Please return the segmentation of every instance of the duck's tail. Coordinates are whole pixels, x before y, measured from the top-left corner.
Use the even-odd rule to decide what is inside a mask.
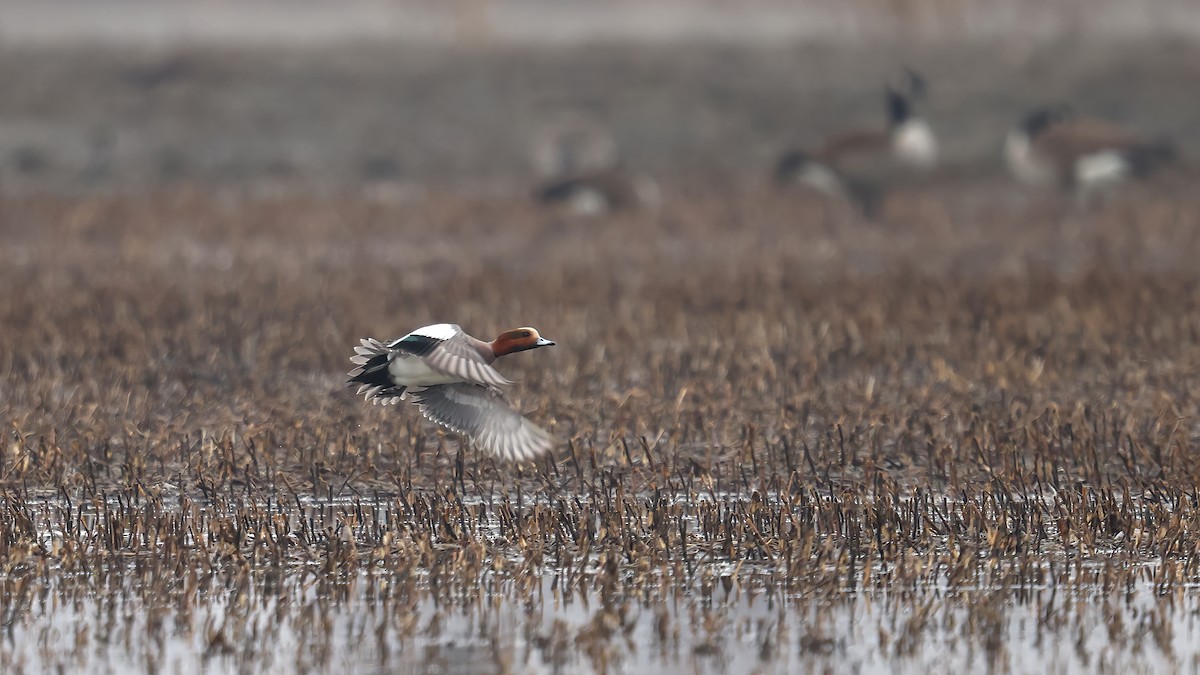
[[[350,359],[357,367],[348,373],[349,377],[348,385],[360,384],[357,394],[363,394],[366,399],[378,404],[395,404],[404,398],[406,387],[397,385],[393,382],[388,366],[391,361],[392,352],[384,344],[373,338],[361,339],[361,345],[355,348],[356,354]]]

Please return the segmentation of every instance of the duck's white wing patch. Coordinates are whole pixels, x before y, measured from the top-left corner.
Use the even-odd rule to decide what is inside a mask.
[[[428,364],[434,368],[460,378],[465,382],[501,388],[510,387],[513,383],[488,364],[475,346],[471,344],[464,334],[453,339],[442,342],[425,357]]]
[[[463,383],[437,386],[412,393],[412,397],[425,417],[453,431],[465,434],[485,450],[510,461],[519,461],[535,457],[552,449],[555,441],[546,431],[530,422],[510,407],[496,394],[481,386]]]
[[[462,332],[461,326],[455,324],[441,323],[425,326],[417,329],[411,332],[410,335],[418,335],[431,338],[437,340],[450,340]]]

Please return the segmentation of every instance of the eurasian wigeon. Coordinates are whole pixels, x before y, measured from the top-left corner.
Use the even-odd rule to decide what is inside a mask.
[[[549,451],[555,442],[547,432],[530,422],[503,401],[501,392],[514,384],[491,366],[497,357],[556,344],[540,336],[535,328],[525,327],[506,331],[489,343],[465,333],[459,325],[441,323],[423,327],[387,344],[372,338],[363,339],[351,361],[358,366],[350,372],[348,384],[360,384],[359,393],[376,403],[393,404],[410,396],[426,418],[452,431],[463,434],[488,451],[512,461],[528,459]]]
[[[1175,158],[1174,149],[1166,141],[1151,142],[1124,128],[1103,120],[1078,116],[1066,105],[1039,107],[1027,113],[1005,138],[1004,153],[1007,166],[1015,178],[1022,183],[1039,186],[1056,186],[1085,196],[1090,191],[1132,178],[1144,178]]]
[[[775,178],[778,185],[802,184],[828,196],[852,200],[868,216],[872,215],[889,183],[895,182],[898,176],[923,172],[933,168],[938,161],[938,143],[929,123],[915,113],[914,102],[925,97],[927,88],[924,79],[914,71],[906,69],[885,85],[885,103],[888,123],[886,127],[845,132],[829,139],[814,151],[793,150],[784,154],[776,163]]]

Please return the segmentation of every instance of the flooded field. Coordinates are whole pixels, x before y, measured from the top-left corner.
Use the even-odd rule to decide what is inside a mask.
[[[0,536],[0,672],[690,673],[1195,672],[1200,665],[1200,205],[1191,158],[1200,153],[1194,44],[1165,38],[1155,44],[1051,43],[900,45],[870,53],[843,45],[652,45],[474,49],[386,44],[229,49],[5,45],[0,63]],[[480,336],[532,324],[558,346],[507,358],[498,369],[519,382],[510,400],[560,441],[551,456],[514,466],[423,420],[412,406],[369,406],[344,384],[360,337],[391,338],[442,320]],[[809,144],[851,121],[879,121],[881,82],[901,60],[922,70],[947,167],[885,196],[874,221],[843,204],[768,185],[771,163],[788,143]],[[1174,141],[1184,161],[1155,182],[1128,186],[1088,202],[1016,188],[998,161],[1002,135],[1028,105],[1058,100]],[[588,218],[533,204],[529,141],[555,114],[582,110],[607,123],[628,167],[656,178],[661,204]]]
[[[4,443],[0,474],[0,666],[6,671],[636,672],[1155,671],[1196,667],[1199,563],[1196,373],[1200,364],[1200,235],[1195,198],[1151,188],[1128,191],[1088,211],[994,185],[895,194],[881,224],[805,196],[736,185],[709,191],[676,189],[660,211],[581,220],[534,208],[522,197],[471,198],[434,192],[403,202],[346,197],[248,197],[204,189],[133,197],[11,197],[0,202],[0,366]],[[563,441],[553,457],[519,467],[502,464],[422,421],[412,408],[367,406],[342,384],[353,344],[362,335],[391,336],[435,320],[454,320],[482,334],[525,322],[540,326],[560,347],[513,359],[503,371],[520,379],[519,406]]]
[[[1034,554],[1034,550],[997,552],[974,543],[958,546],[953,528],[933,531],[895,555],[870,553],[811,519],[807,496],[746,502],[732,496],[670,508],[680,523],[677,542],[645,525],[595,516],[600,532],[567,532],[566,518],[589,521],[559,503],[489,506],[415,496],[306,505],[220,508],[217,515],[188,504],[165,515],[155,503],[85,507],[75,520],[87,540],[109,539],[73,553],[73,532],[49,532],[40,544],[53,563],[26,561],[42,570],[7,583],[5,671],[335,672],[820,672],[971,671],[1070,672],[1158,672],[1196,667],[1198,631],[1194,568],[1118,546],[1071,555]],[[733,555],[710,522],[787,501],[800,540],[812,522],[816,540],[794,544],[767,529],[758,556],[739,540]],[[49,506],[17,514],[48,524],[65,517]],[[900,503],[920,518],[922,494]],[[636,513],[645,501],[620,505]]]

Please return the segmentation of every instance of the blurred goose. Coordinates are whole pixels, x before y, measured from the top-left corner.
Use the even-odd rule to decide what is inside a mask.
[[[546,205],[562,205],[577,215],[594,216],[616,211],[636,209],[645,206],[657,206],[661,197],[656,183],[649,176],[627,172],[621,168],[616,143],[610,134],[598,124],[580,115],[570,115],[543,129],[533,144],[533,157],[535,168],[541,177],[541,183],[534,191],[535,200]]]
[[[485,450],[508,460],[517,461],[533,458],[550,450],[555,442],[547,432],[530,422],[503,401],[501,392],[514,384],[491,366],[497,357],[556,344],[540,336],[535,328],[525,327],[506,331],[489,343],[466,334],[459,325],[442,323],[419,328],[400,338],[387,343],[370,338],[362,340],[351,360],[357,367],[349,373],[349,384],[360,384],[358,392],[375,403],[394,404],[409,396],[426,418],[452,431],[464,434]]]
[[[930,125],[914,112],[914,102],[925,97],[927,88],[924,79],[913,70],[904,70],[899,80],[890,81],[885,88],[885,100],[888,123],[886,127],[854,131],[837,135],[812,152],[793,150],[783,155],[776,164],[775,177],[778,185],[803,184],[826,195],[852,199],[870,216],[878,206],[885,189],[901,175],[919,173],[932,169],[938,161],[938,143]]]
[[[1166,142],[1149,142],[1130,131],[1109,122],[1077,116],[1068,106],[1043,106],[1031,111],[1007,135],[1004,147],[1005,160],[1011,173],[1021,182],[1032,185],[1056,185],[1064,189],[1074,189],[1082,194],[1131,178],[1145,177],[1175,158],[1174,149]]]
[[[660,198],[657,184],[647,176],[637,175],[632,176],[616,170],[570,176],[551,181],[539,187],[536,193],[537,200],[546,205],[562,204],[575,214],[583,216],[596,216],[611,212],[633,210],[645,206],[656,206]]]

